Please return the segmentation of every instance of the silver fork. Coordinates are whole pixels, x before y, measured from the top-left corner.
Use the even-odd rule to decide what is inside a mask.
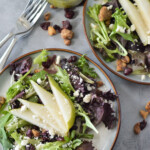
[[[37,21],[41,15],[45,8],[47,4],[46,0],[35,0],[22,14],[19,18],[17,22],[17,25],[12,34],[12,36],[14,36],[10,44],[3,55],[0,59],[0,73],[1,73],[4,66],[6,62],[8,57],[12,50],[14,46],[17,41],[18,40],[23,37],[28,35],[31,32],[34,25]]]

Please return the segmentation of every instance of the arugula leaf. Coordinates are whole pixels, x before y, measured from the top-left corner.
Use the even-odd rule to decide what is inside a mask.
[[[68,95],[70,95],[71,91],[75,92],[73,91],[75,91],[71,84],[69,77],[69,76],[66,70],[64,70],[60,67],[57,66],[56,69],[57,67],[57,73],[53,76],[56,81],[60,84],[60,86],[64,92]]]
[[[88,63],[84,56],[86,55],[82,55],[78,61],[77,60],[76,66],[81,70],[81,74],[82,73],[85,75],[89,76],[93,78],[97,78],[98,76],[98,75],[94,70],[94,68],[91,68]]]
[[[96,24],[97,22],[98,29],[98,33],[102,43],[106,45],[110,42],[110,38],[109,38],[107,29],[104,22],[103,21],[99,21],[98,14],[99,16],[100,9],[103,7],[99,4],[96,4],[92,6],[89,6],[89,8],[88,12],[87,12],[90,17],[95,21]]]
[[[2,145],[4,150],[8,150],[12,148],[12,145],[7,136],[5,129],[4,130],[5,125],[9,119],[10,119],[12,115],[8,112],[5,112],[4,117],[3,115],[0,119],[0,142]]]
[[[38,55],[35,59],[34,57],[33,63],[35,64],[39,64],[40,67],[42,64],[42,62],[46,62],[48,58],[48,54],[47,50],[43,50],[40,54],[41,55]]]
[[[93,130],[98,134],[98,130],[96,128],[92,123],[89,117],[88,118],[88,114],[82,109],[84,108],[80,107],[82,106],[76,103],[75,105],[76,109],[76,115],[79,116],[83,117],[85,121],[85,125]]]
[[[117,34],[121,35],[125,40],[128,40],[134,42],[134,40],[132,34],[124,33],[121,32],[116,29],[120,28],[124,29],[124,31],[130,28],[127,24],[127,16],[123,10],[118,8],[116,8],[115,12],[112,16],[115,20],[114,28],[113,29],[110,35],[111,38],[115,36]]]
[[[13,98],[20,92],[26,88],[26,85],[23,84],[23,80],[28,76],[28,74],[32,71],[30,70],[23,76],[15,83],[9,88],[6,94],[6,96],[7,102],[11,100]]]

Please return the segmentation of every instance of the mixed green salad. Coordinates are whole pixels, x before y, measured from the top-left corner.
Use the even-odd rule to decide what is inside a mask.
[[[96,134],[100,134],[96,127],[96,126],[103,122],[107,128],[111,130],[114,127],[117,120],[116,116],[112,107],[112,102],[116,100],[117,96],[110,91],[102,91],[100,88],[103,84],[98,75],[93,68],[91,68],[84,56],[81,57],[73,56],[67,59],[60,56],[52,55],[49,56],[48,50],[44,50],[35,58],[28,57],[15,63],[11,64],[10,74],[13,76],[11,81],[12,85],[8,90],[6,94],[6,98],[0,97],[0,142],[3,146],[3,150],[88,150],[95,150],[94,146],[91,141],[95,136],[88,131],[93,130]]]
[[[96,4],[92,6],[89,6],[87,13],[91,19],[90,28],[90,38],[93,42],[93,46],[101,53],[103,57],[106,62],[111,62],[116,60],[116,69],[118,72],[122,72],[126,75],[134,74],[139,75],[150,75],[150,20],[149,16],[150,12],[150,0],[136,0],[132,1],[128,0],[109,0],[106,4]]]

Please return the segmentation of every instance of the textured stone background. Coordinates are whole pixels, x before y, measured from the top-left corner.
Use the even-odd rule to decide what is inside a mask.
[[[79,7],[74,11],[78,14],[75,19],[71,20],[75,34],[75,38],[72,41],[72,45],[69,47],[65,46],[62,39],[61,39],[59,34],[53,37],[48,36],[47,32],[42,30],[39,26],[39,23],[43,21],[43,18],[41,17],[36,26],[30,35],[22,40],[19,41],[13,50],[7,62],[7,64],[9,63],[17,57],[28,52],[44,48],[66,48],[82,53],[86,53],[93,60],[102,67],[111,78],[119,94],[121,105],[122,118],[121,121],[121,127],[118,139],[114,148],[114,150],[150,150],[150,118],[148,118],[148,124],[146,129],[138,136],[134,135],[133,130],[133,126],[137,121],[141,121],[142,119],[139,114],[139,110],[144,108],[145,104],[150,100],[150,86],[142,85],[135,84],[124,80],[114,75],[103,67],[93,54],[86,40],[83,29],[82,17],[82,13],[83,7]],[[19,16],[28,0],[0,0],[0,39],[2,39],[10,30],[14,25],[18,16]],[[61,21],[65,19],[63,10],[50,10],[48,5],[45,11],[49,10],[52,14],[51,23],[61,24]],[[0,56],[3,54],[8,45],[7,44],[0,49]]]

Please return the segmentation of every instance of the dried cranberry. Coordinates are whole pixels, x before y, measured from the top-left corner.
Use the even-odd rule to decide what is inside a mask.
[[[147,123],[144,119],[141,123],[140,121],[140,129],[142,130],[146,127]]]
[[[40,24],[40,25],[43,30],[48,30],[49,25],[50,27],[50,22],[44,22]]]
[[[26,146],[26,150],[35,150],[35,147],[31,144],[27,144]]]
[[[65,9],[65,17],[71,19],[73,18],[75,14],[73,10],[69,9]]]
[[[133,72],[132,68],[130,68],[126,67],[124,70],[124,75],[128,75],[132,73]]]
[[[69,63],[76,62],[77,60],[77,56],[71,56],[68,60]]]
[[[49,57],[47,61],[42,63],[42,66],[45,68],[49,68],[51,66],[52,62],[50,58]]]
[[[66,29],[72,30],[72,26],[68,20],[64,21],[62,21],[63,28]]]
[[[60,33],[61,31],[61,27],[57,25],[55,25],[52,27]]]
[[[17,100],[13,101],[11,104],[10,102],[11,109],[21,108],[19,107],[21,107],[21,103]]]
[[[27,136],[30,138],[34,137],[33,136],[32,130],[30,129],[28,129],[26,133],[26,137]]]
[[[50,135],[48,131],[46,131],[41,134],[42,142],[43,143],[50,142],[51,138],[50,140]]]

